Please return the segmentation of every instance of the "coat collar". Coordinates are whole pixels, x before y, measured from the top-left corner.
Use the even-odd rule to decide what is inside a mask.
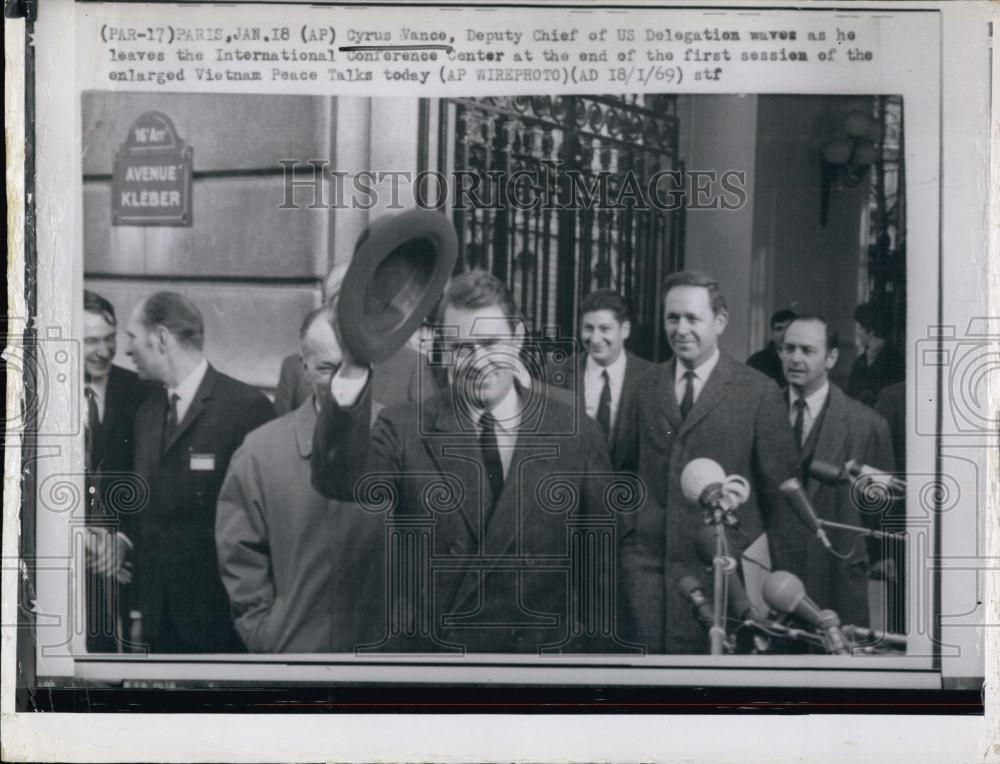
[[[293,411],[290,415],[297,445],[301,458],[307,460],[311,458],[314,431],[318,416],[315,405],[314,395],[310,393],[305,402]]]

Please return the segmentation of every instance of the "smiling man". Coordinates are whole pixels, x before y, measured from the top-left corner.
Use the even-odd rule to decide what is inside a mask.
[[[878,529],[883,518],[878,514],[860,512],[849,486],[829,487],[808,478],[809,466],[813,459],[840,466],[851,460],[879,469],[892,470],[894,466],[890,431],[885,420],[870,408],[850,398],[829,381],[829,374],[838,361],[839,339],[837,331],[825,318],[814,315],[796,317],[786,328],[781,354],[785,375],[788,381],[788,420],[798,443],[801,477],[814,508],[821,519],[852,525]],[[830,528],[827,532],[835,549],[850,556],[845,560],[834,556],[812,539],[806,541],[803,548],[804,557],[799,572],[811,597],[822,606],[834,609],[844,623],[867,626],[869,622],[868,583],[868,558],[891,580],[894,572],[885,557],[882,543],[870,540],[866,553],[856,534]]]
[[[636,356],[625,349],[625,344],[631,333],[631,322],[627,303],[621,295],[611,289],[600,289],[586,296],[582,302],[580,312],[580,342],[585,352],[573,373],[567,375],[567,387],[581,395],[586,413],[600,424],[607,436],[612,464],[618,470],[633,470],[637,462],[636,444],[637,402],[647,379],[654,373],[655,365]]]
[[[613,476],[603,432],[590,417],[576,419],[574,407],[552,398],[539,381],[531,379],[520,359],[525,329],[507,288],[491,274],[476,269],[453,278],[442,297],[438,329],[444,333],[450,385],[427,401],[387,408],[371,427],[371,370],[345,356],[314,432],[312,480],[322,494],[343,500],[384,498],[363,504],[363,510],[382,509],[391,530],[386,539],[423,527],[429,534],[408,557],[390,558],[388,572],[395,585],[387,588],[384,599],[393,618],[381,649],[397,652],[454,650],[506,653],[534,652],[544,648],[573,650],[614,649],[618,626],[593,617],[599,605],[614,613],[614,558],[587,558],[577,580],[594,581],[593,598],[583,602],[561,564],[570,560],[573,522],[615,521],[603,500]],[[597,623],[606,631],[587,633],[584,622]],[[404,603],[391,598],[401,593],[414,595]]]
[[[135,373],[113,364],[117,349],[117,321],[113,305],[97,293],[86,290],[84,296],[83,327],[84,372],[85,448],[87,483],[87,597],[88,601],[87,646],[89,651],[112,652],[121,650],[124,635],[128,633],[126,598],[130,573],[125,566],[129,542],[120,530],[121,518],[116,515],[114,484],[121,488],[123,476],[132,470],[134,444],[133,429],[135,413],[150,390]]]
[[[732,554],[737,557],[766,530],[774,569],[786,568],[790,564],[788,536],[800,540],[797,523],[780,492],[780,482],[797,474],[795,452],[779,388],[767,377],[728,357],[717,345],[730,320],[720,285],[709,275],[694,271],[671,274],[664,287],[664,318],[667,337],[675,358],[660,366],[656,382],[640,402],[639,473],[657,504],[636,514],[633,531],[625,538],[623,553],[630,610],[634,616],[635,640],[645,644],[650,651],[670,653],[705,653],[709,644],[678,584],[686,576],[707,576],[696,554],[696,536],[704,526],[701,508],[684,497],[680,476],[689,461],[703,456],[719,463],[727,474],[739,474],[751,482],[751,498],[736,511],[740,530],[729,532]],[[756,554],[752,561],[765,564]]]

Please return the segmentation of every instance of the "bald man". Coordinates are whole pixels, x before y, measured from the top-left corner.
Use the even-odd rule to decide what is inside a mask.
[[[384,631],[383,517],[364,512],[351,502],[330,501],[310,486],[310,458],[321,389],[327,386],[343,360],[339,344],[324,307],[308,313],[300,330],[301,369],[313,392],[297,409],[252,432],[234,456],[220,494],[216,518],[216,541],[223,580],[231,601],[237,631],[250,652],[287,652],[312,653],[353,652],[356,647],[377,641]]]

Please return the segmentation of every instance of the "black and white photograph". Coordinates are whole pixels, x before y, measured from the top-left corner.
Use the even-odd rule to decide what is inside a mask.
[[[990,482],[1000,430],[996,402],[1000,321],[990,303],[986,201],[973,188],[989,183],[986,63],[970,54],[964,85],[940,77],[940,5],[810,11],[471,7],[235,7],[125,6],[67,2],[58,10],[71,29],[42,28],[30,59],[62,39],[75,40],[76,71],[50,92],[34,79],[36,155],[25,173],[24,293],[6,331],[25,334],[3,356],[25,391],[6,424],[20,451],[19,509],[5,505],[5,619],[18,666],[5,715],[48,711],[436,713],[725,713],[750,708],[830,714],[983,714],[987,668]],[[948,28],[982,35],[986,9],[960,2]],[[816,743],[789,741],[746,760],[807,754]],[[968,126],[956,126],[947,105],[974,101]],[[626,748],[631,758],[668,761],[651,749]],[[447,759],[428,748],[412,760]]]
[[[117,537],[114,562],[93,551],[88,653],[490,653],[666,655],[906,654],[905,500],[906,230],[903,99],[895,96],[546,96],[437,100],[88,92],[83,94],[85,387],[90,474],[132,471],[132,491],[110,479],[95,496],[87,538],[96,545]],[[354,399],[336,397],[351,368],[358,368]]]

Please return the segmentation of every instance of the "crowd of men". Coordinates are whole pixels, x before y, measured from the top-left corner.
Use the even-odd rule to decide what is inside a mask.
[[[444,365],[444,385],[430,371],[431,357],[408,347],[374,368],[355,362],[339,339],[334,310],[342,271],[327,281],[323,305],[301,321],[299,352],[284,360],[274,405],[263,393],[214,369],[205,356],[203,316],[189,299],[172,291],[150,294],[134,308],[125,329],[137,375],[113,364],[117,321],[112,304],[90,291],[85,294],[87,469],[91,485],[88,538],[88,650],[187,653],[254,652],[465,651],[493,653],[625,650],[672,654],[707,652],[707,639],[678,583],[687,575],[706,576],[694,542],[704,526],[703,511],[682,492],[681,475],[688,462],[704,456],[748,480],[752,490],[729,534],[730,551],[742,567],[796,572],[813,599],[859,627],[869,625],[869,577],[898,578],[880,543],[859,543],[856,533],[830,531],[836,556],[819,544],[790,509],[779,486],[797,476],[822,519],[876,528],[883,518],[862,512],[845,486],[826,486],[809,477],[813,459],[841,466],[850,460],[888,471],[901,469],[902,375],[881,310],[865,304],[855,312],[859,349],[845,392],[829,380],[842,344],[835,328],[821,316],[780,311],[771,318],[772,342],[744,365],[718,347],[730,318],[720,284],[702,272],[669,275],[663,290],[663,320],[673,358],[659,365],[625,350],[632,328],[627,302],[614,290],[598,290],[581,301],[578,357],[557,382],[531,374],[523,360],[531,342],[509,290],[491,274],[473,269],[450,279],[435,320],[450,329],[435,348],[434,362]],[[132,472],[148,486],[149,503],[138,511],[120,514],[101,489],[102,473]],[[581,553],[588,527],[610,532],[610,546]],[[610,497],[623,478],[632,480],[632,505],[620,512]]]

